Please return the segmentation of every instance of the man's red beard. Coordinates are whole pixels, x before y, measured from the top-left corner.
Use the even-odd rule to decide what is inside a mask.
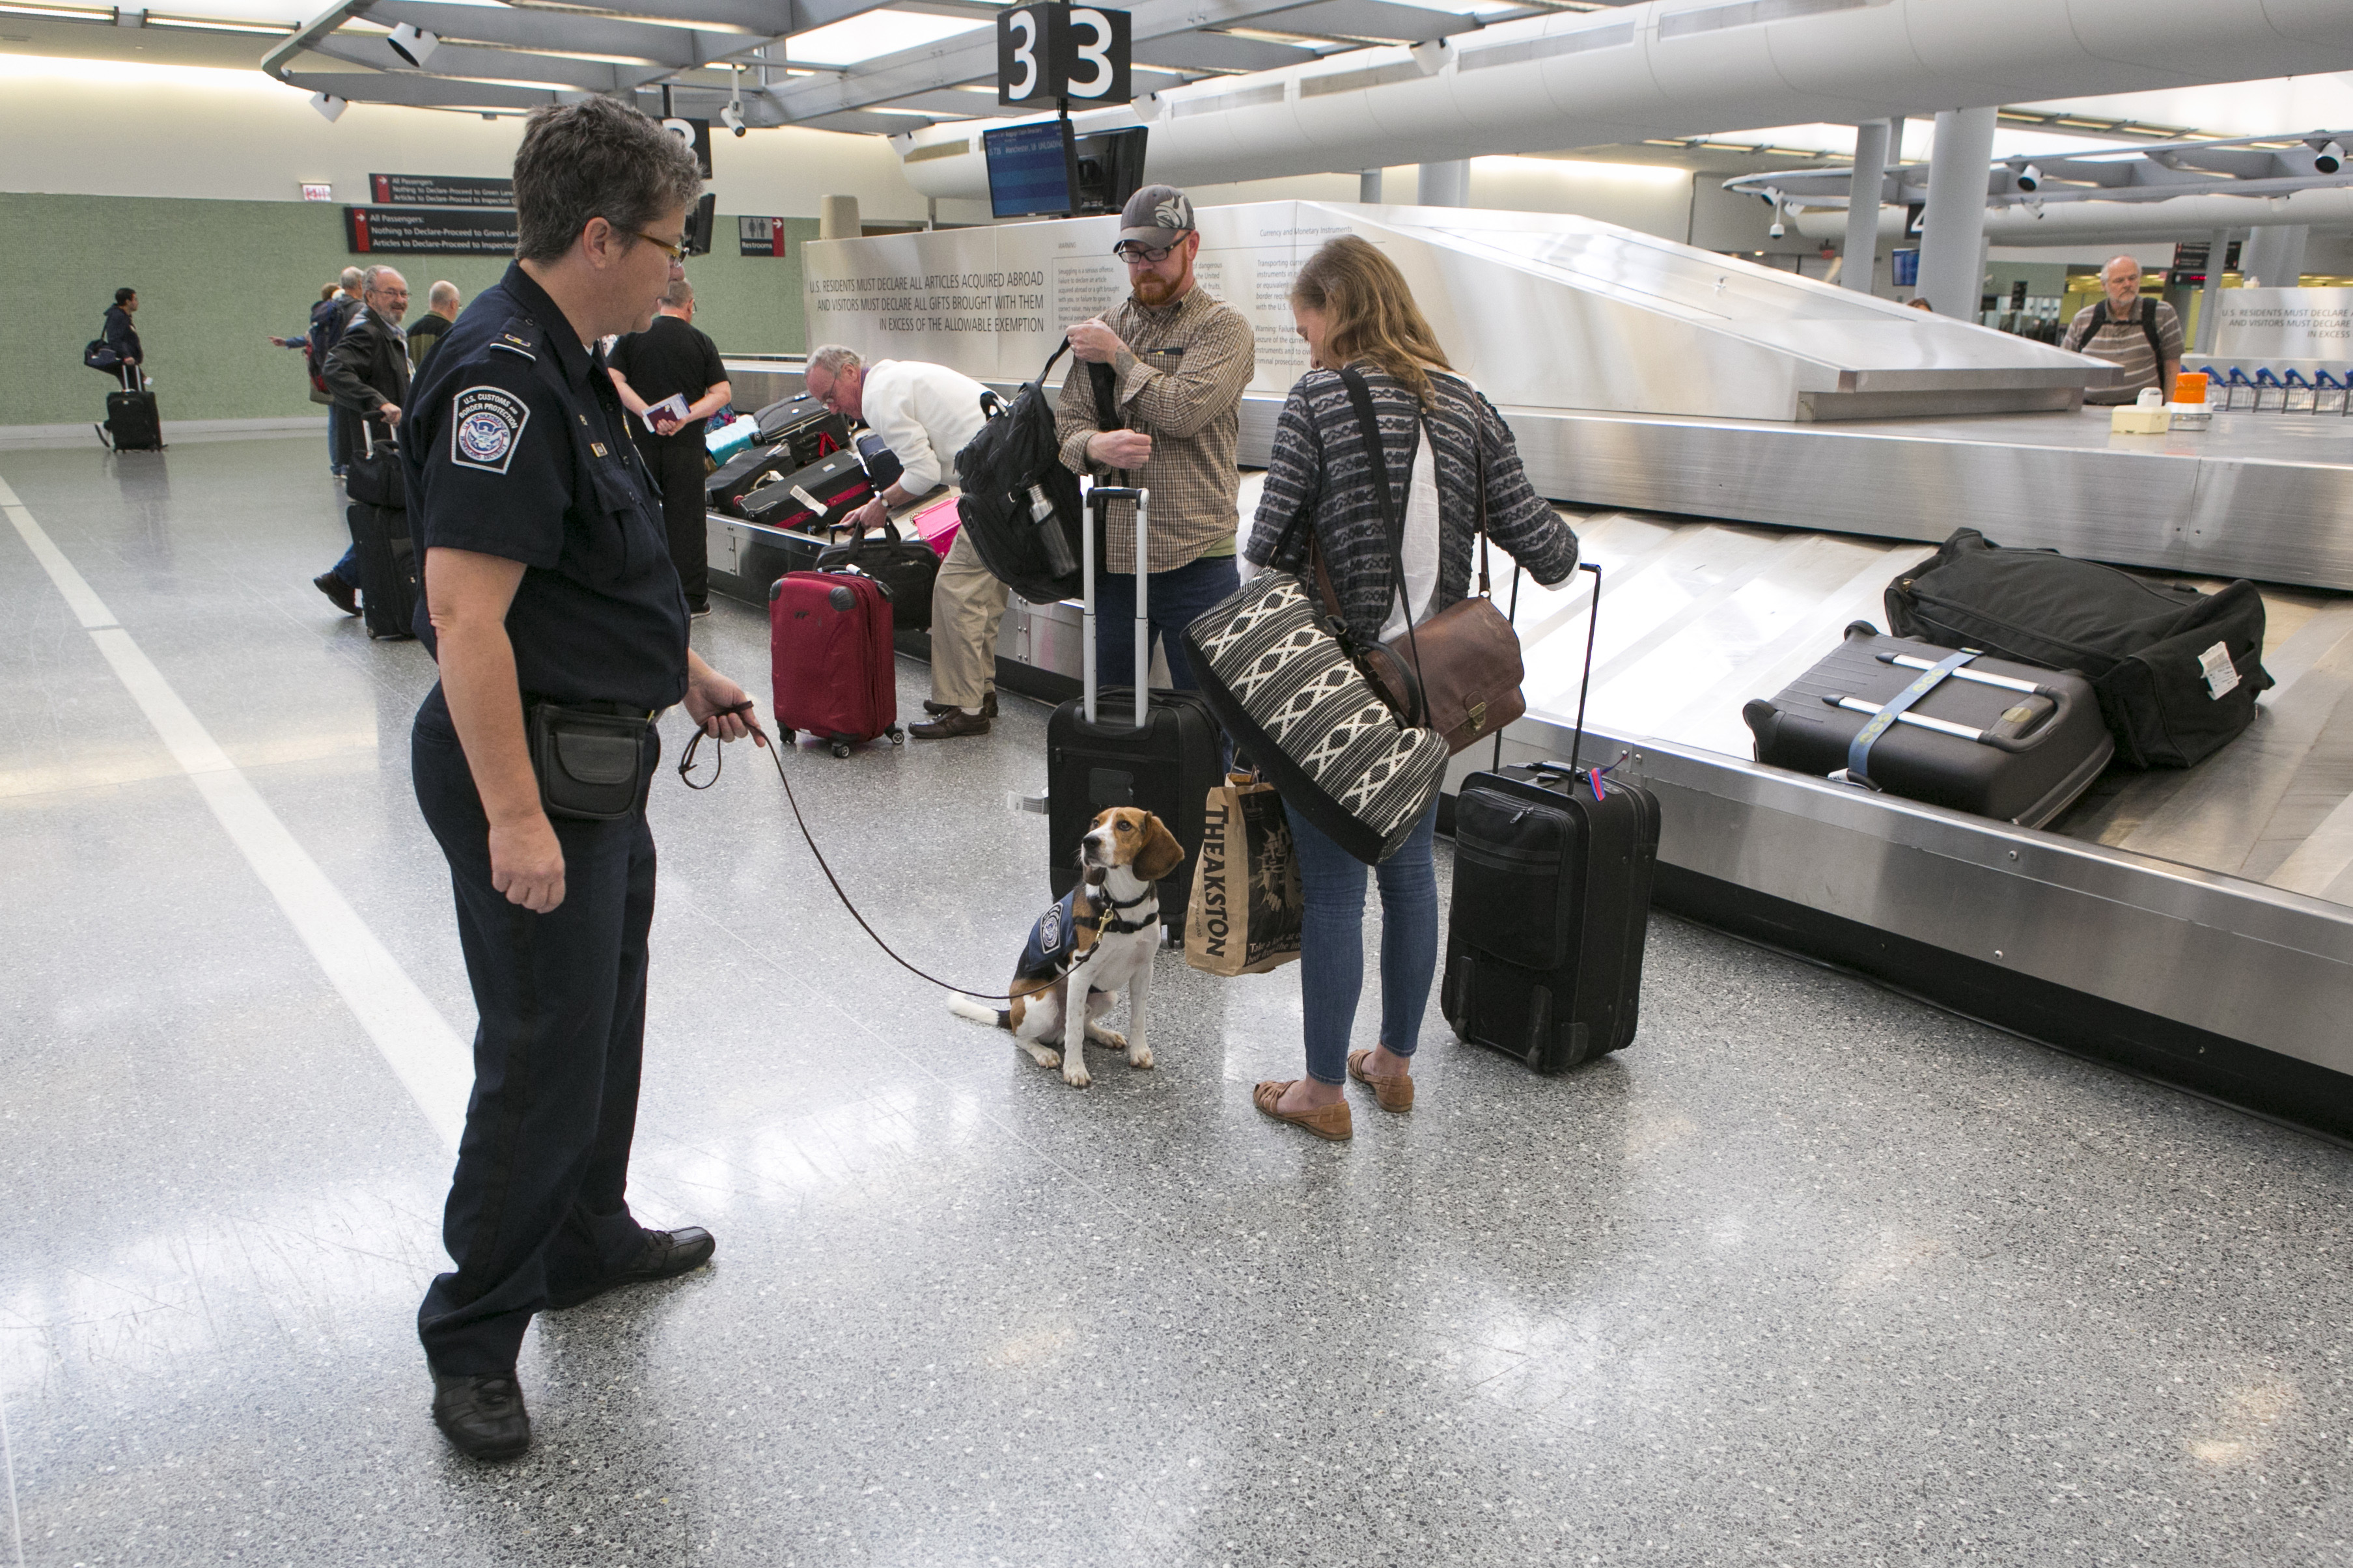
[[[1177,286],[1155,273],[1146,275],[1134,284],[1133,291],[1138,301],[1146,307],[1156,308],[1167,302],[1176,293]]]

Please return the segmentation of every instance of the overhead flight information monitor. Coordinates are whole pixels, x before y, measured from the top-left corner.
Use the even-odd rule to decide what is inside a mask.
[[[984,131],[982,139],[994,217],[1065,216],[1075,209],[1074,140],[1068,122],[1058,120]]]

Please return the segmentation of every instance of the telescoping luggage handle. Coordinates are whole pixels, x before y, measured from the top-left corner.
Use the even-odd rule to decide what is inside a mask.
[[[1135,731],[1142,731],[1149,723],[1150,630],[1148,616],[1147,521],[1148,491],[1143,488],[1096,486],[1088,491],[1089,526],[1082,531],[1082,702],[1084,718],[1091,726],[1097,722],[1099,676],[1096,639],[1097,521],[1103,516],[1103,509],[1115,500],[1134,502],[1136,520],[1136,587],[1135,591],[1134,712]]]
[[[1868,757],[1874,743],[1898,722],[1955,736],[2013,754],[2029,752],[2060,731],[2077,699],[2064,687],[2053,687],[1966,668],[1981,651],[1964,648],[1937,662],[1883,650],[1874,655],[1879,662],[1921,673],[1909,686],[1882,705],[1841,693],[1827,693],[1821,699],[1826,706],[1873,716],[1851,742],[1844,781],[1866,788],[1875,788],[1868,775]],[[1948,677],[2047,699],[2055,705],[2050,719],[2031,736],[2012,737],[1908,710]],[[1863,621],[1850,624],[1846,634],[1878,636],[1877,628]]]

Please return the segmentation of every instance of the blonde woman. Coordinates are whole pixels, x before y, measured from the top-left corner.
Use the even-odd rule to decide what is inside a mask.
[[[1363,237],[1332,239],[1302,268],[1290,303],[1314,367],[1293,389],[1282,415],[1247,557],[1255,565],[1304,571],[1311,531],[1350,629],[1360,638],[1387,640],[1407,629],[1392,563],[1400,552],[1413,625],[1467,596],[1483,472],[1487,525],[1492,539],[1546,584],[1566,580],[1577,563],[1577,537],[1527,483],[1509,429],[1486,398],[1451,368],[1395,264]],[[1364,977],[1363,914],[1367,869],[1295,811],[1290,813],[1306,900],[1301,971],[1307,1077],[1257,1084],[1252,1100],[1262,1112],[1332,1141],[1353,1136],[1345,1079],[1370,1087],[1382,1109],[1402,1112],[1413,1103],[1411,1064],[1437,962],[1438,916],[1432,851],[1435,804],[1402,847],[1375,869],[1382,901],[1380,1039],[1373,1049],[1347,1049]],[[1403,538],[1393,553],[1373,484],[1369,454],[1341,369],[1361,374],[1376,409],[1391,493],[1388,517],[1402,519]],[[1311,522],[1281,549],[1287,526],[1303,510]]]

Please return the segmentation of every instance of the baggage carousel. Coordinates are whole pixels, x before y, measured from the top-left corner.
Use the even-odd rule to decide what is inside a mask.
[[[1659,794],[1665,818],[1658,895],[1661,906],[1841,966],[2038,1039],[2310,1127],[2353,1134],[2353,421],[2221,415],[2200,436],[2109,437],[2105,410],[1803,426],[1508,410],[1537,489],[1556,498],[1605,577],[1582,762],[1613,763]],[[2024,829],[1755,764],[1740,708],[1807,669],[1856,618],[1883,624],[1882,590],[1956,526],[2213,584],[2243,574],[2266,584],[2266,667],[2276,679],[2250,730],[2195,770],[2109,773],[2046,830]],[[1592,602],[1588,578],[1553,589],[1517,584],[1530,712],[1502,739],[1505,762],[1567,756]],[[1014,603],[999,641],[1002,684],[1051,699],[1073,690],[1081,650],[1078,606]],[[714,516],[712,554],[720,589],[764,601],[765,574],[815,547]],[[798,389],[791,363],[730,361],[745,405]],[[1245,402],[1242,461],[1262,463],[1276,400]],[[1482,746],[1456,760],[1455,779],[1493,756]],[[1253,510],[1259,475],[1245,474],[1243,516]]]

